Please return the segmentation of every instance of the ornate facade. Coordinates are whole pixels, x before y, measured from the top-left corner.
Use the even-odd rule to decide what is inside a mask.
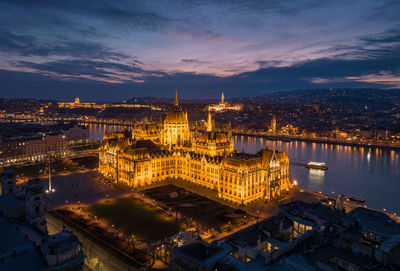
[[[108,178],[116,182],[121,182],[133,187],[142,187],[169,178],[180,178],[217,191],[219,197],[240,204],[245,204],[258,199],[270,200],[279,196],[291,186],[289,178],[289,160],[285,150],[280,152],[266,148],[255,155],[250,155],[234,151],[232,132],[230,126],[227,133],[216,132],[209,112],[206,131],[199,131],[195,129],[193,137],[189,127],[187,113],[182,110],[176,96],[174,106],[167,114],[163,123],[148,125],[136,125],[133,131],[106,135],[104,140],[99,150],[99,172]]]
[[[164,121],[163,126],[161,130],[161,144],[171,147],[174,146],[189,146],[191,142],[191,133],[189,127],[187,112],[184,112],[179,105],[177,95],[177,91],[175,97],[174,105],[171,109],[167,114]]]

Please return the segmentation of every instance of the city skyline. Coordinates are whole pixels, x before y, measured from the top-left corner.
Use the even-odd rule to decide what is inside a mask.
[[[330,1],[300,0],[84,0],[0,0],[0,270],[74,271],[83,270],[123,271],[130,270],[208,270],[253,271],[262,270],[400,270],[400,1],[352,0]]]
[[[228,97],[256,96],[284,90],[323,88],[400,88],[399,70],[400,62],[399,4],[394,1],[356,1],[316,3],[312,1],[290,2],[268,1],[204,1],[140,2],[130,1],[114,3],[102,2],[70,2],[66,3],[47,1],[32,2],[26,1],[2,1],[0,36],[0,81],[2,85],[0,93],[2,97],[33,97],[64,100],[70,100],[78,96],[85,100],[118,101],[134,97],[152,96],[171,97],[174,89],[178,88],[183,99],[206,97],[217,98],[223,90]]]

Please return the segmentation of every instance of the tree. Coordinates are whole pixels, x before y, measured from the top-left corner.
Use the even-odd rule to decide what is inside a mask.
[[[148,263],[149,268],[154,265],[155,261],[160,257],[160,259],[165,258],[162,260],[167,261],[173,247],[172,238],[176,229],[174,224],[168,224],[158,228],[156,232],[152,228],[147,228],[143,234],[142,240],[146,245],[148,253],[150,257],[150,261]],[[162,255],[159,254],[161,248]]]

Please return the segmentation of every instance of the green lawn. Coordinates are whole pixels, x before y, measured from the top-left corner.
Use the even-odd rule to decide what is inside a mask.
[[[183,229],[183,225],[177,223],[171,218],[136,199],[130,198],[124,198],[104,203],[97,204],[87,207],[86,210],[94,215],[107,221],[108,224],[113,225],[126,233],[137,235],[153,242],[168,236],[174,235]]]
[[[16,167],[16,173],[21,176],[28,178],[33,178],[40,177],[38,176],[45,174],[43,173],[48,174],[48,163],[41,163],[39,164],[22,166]],[[62,161],[63,160],[58,160],[56,161],[52,161],[51,164],[51,168],[52,174],[57,174],[74,171],[78,169],[76,167]]]
[[[99,148],[100,144],[101,143],[96,142],[92,142],[88,145],[82,146],[74,146],[70,147],[70,150],[78,151],[83,150],[90,150]]]
[[[97,156],[85,156],[87,157],[82,157],[72,158],[70,159],[77,163],[78,163],[79,166],[83,166],[88,169],[93,169],[91,170],[98,168],[99,162],[99,160]]]

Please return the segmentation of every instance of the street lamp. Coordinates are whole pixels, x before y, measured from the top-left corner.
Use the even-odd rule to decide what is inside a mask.
[[[46,153],[48,158],[49,166],[48,171],[49,169],[49,185],[48,189],[46,189],[45,193],[51,193],[56,191],[54,190],[56,189],[52,188],[51,177],[51,160],[48,149],[48,143],[44,136],[42,139],[45,140],[46,146]]]

